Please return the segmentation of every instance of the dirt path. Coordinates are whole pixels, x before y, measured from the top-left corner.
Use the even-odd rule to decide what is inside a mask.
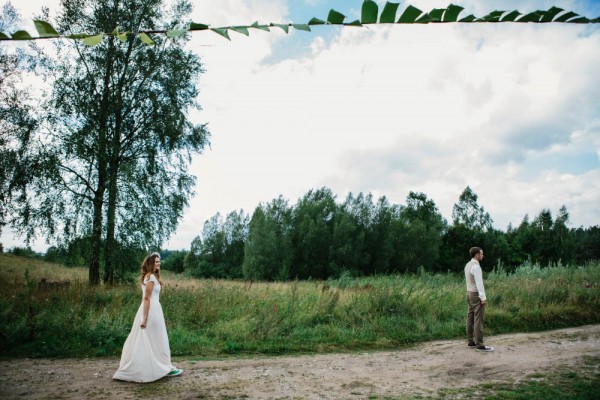
[[[533,373],[538,373],[561,367],[575,367],[583,362],[584,357],[600,357],[600,324],[536,333],[522,333],[490,337],[485,341],[497,349],[492,353],[483,353],[467,348],[464,341],[455,340],[430,342],[407,349],[395,351],[239,359],[204,361],[176,358],[173,363],[186,371],[183,375],[149,384],[137,384],[113,381],[111,377],[118,365],[118,359],[21,359],[0,361],[0,399],[75,399],[86,398],[105,399],[163,398],[172,400],[193,398],[228,399],[248,398],[253,399],[363,399],[371,396],[434,395],[442,388],[462,388],[495,381],[517,382]]]

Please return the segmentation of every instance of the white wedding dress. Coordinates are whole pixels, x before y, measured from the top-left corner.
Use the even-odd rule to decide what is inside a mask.
[[[136,382],[152,382],[165,376],[174,368],[171,363],[171,356],[164,315],[159,299],[161,287],[155,275],[151,274],[149,278],[145,278],[145,282],[152,281],[154,284],[151,296],[147,322],[145,330],[140,327],[143,317],[143,300],[135,317],[131,331],[126,340],[123,349],[119,368],[114,375],[113,379]],[[144,295],[146,285],[142,285],[142,300]]]

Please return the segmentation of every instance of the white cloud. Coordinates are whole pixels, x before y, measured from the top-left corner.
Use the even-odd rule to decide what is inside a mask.
[[[569,174],[551,166],[532,172],[524,162],[531,156],[543,158],[546,152],[572,153],[580,150],[583,141],[596,136],[584,133],[596,114],[598,75],[590,72],[600,67],[598,31],[574,26],[476,25],[372,27],[368,29],[345,28],[330,44],[318,36],[311,43],[312,54],[299,59],[288,59],[273,65],[247,64],[248,56],[228,52],[229,78],[216,82],[210,65],[220,61],[207,59],[206,80],[224,89],[218,97],[224,106],[218,110],[206,105],[204,115],[212,124],[214,150],[194,162],[200,178],[199,193],[185,219],[200,223],[218,211],[225,213],[241,207],[250,213],[259,201],[269,201],[281,193],[293,202],[310,188],[328,185],[342,198],[349,192],[370,192],[387,196],[393,202],[403,203],[410,190],[424,192],[433,199],[447,218],[464,187],[470,184],[500,229],[510,222],[517,225],[526,214],[535,215],[547,207],[555,212],[565,203],[576,226],[599,223],[594,200],[600,200],[600,188],[590,181],[599,174],[598,164],[585,173]],[[176,235],[171,242],[185,244],[184,236]],[[203,105],[211,97],[205,90]]]

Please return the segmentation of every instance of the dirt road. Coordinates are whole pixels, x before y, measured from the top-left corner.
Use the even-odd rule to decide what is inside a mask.
[[[0,399],[78,399],[83,398],[106,399],[162,398],[171,400],[192,398],[225,399],[361,399],[380,396],[399,397],[405,395],[435,395],[441,388],[464,388],[488,382],[517,382],[534,373],[540,373],[557,368],[575,368],[582,363],[585,357],[600,357],[600,324],[536,333],[509,334],[487,338],[486,343],[496,348],[493,353],[483,353],[467,348],[464,341],[456,340],[430,342],[407,349],[394,351],[276,357],[263,357],[206,361],[175,357],[174,364],[186,371],[182,376],[164,379],[150,384],[137,384],[114,381],[110,378],[118,366],[118,359],[32,359],[0,360]]]

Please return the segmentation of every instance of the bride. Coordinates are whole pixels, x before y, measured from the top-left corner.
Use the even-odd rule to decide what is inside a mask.
[[[144,259],[141,268],[141,286],[143,294],[142,302],[135,317],[131,331],[124,344],[119,368],[114,375],[113,379],[136,382],[151,382],[166,376],[179,376],[183,371],[171,365],[171,356],[165,321],[159,298],[161,289],[160,268],[160,254],[154,253]]]

